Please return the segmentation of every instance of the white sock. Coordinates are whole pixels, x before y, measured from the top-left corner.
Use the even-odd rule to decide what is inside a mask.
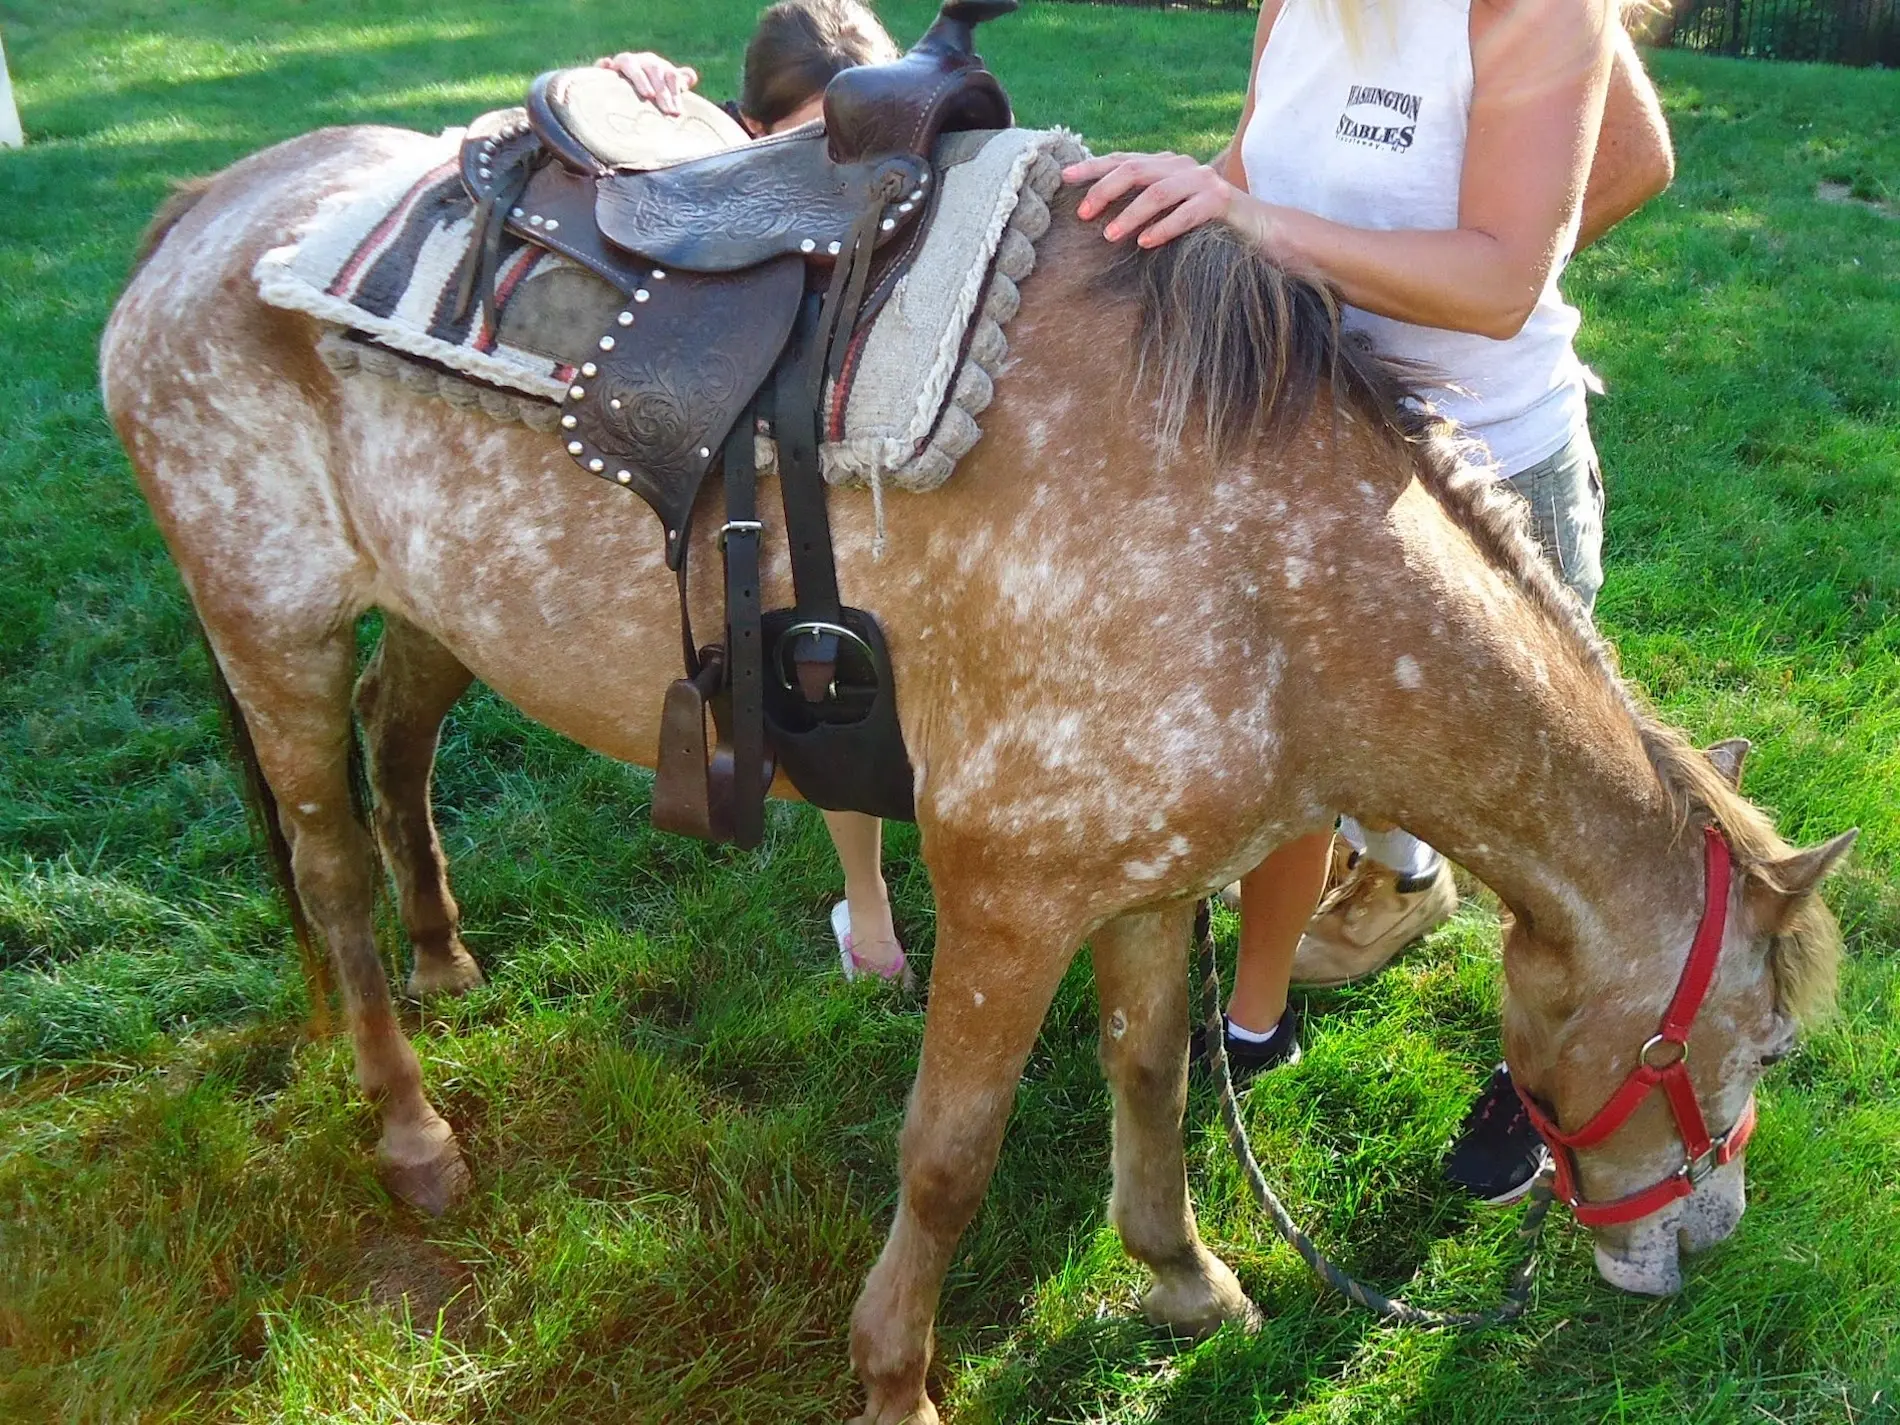
[[[1389,868],[1402,879],[1412,879],[1434,874],[1442,858],[1435,850],[1408,832],[1397,829],[1387,832],[1366,832],[1364,854],[1372,860]]]
[[[1279,1026],[1278,1021],[1270,1028],[1263,1032],[1252,1030],[1239,1025],[1229,1017],[1225,1019],[1226,1032],[1231,1037],[1242,1042],[1257,1044],[1265,1043],[1272,1039],[1277,1032]]]

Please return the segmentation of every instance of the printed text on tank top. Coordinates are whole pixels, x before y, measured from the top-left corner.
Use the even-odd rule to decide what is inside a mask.
[[[1363,84],[1352,84],[1335,129],[1335,136],[1344,141],[1382,147],[1401,152],[1410,148],[1415,140],[1422,96]]]

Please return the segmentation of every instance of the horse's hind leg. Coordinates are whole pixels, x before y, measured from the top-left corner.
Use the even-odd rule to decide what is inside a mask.
[[[481,971],[459,936],[459,910],[449,888],[447,868],[431,812],[430,784],[442,720],[473,680],[469,671],[437,640],[395,615],[386,615],[383,637],[357,684],[354,703],[363,729],[378,835],[397,887],[402,920],[414,947],[415,963],[406,988],[413,997],[463,993],[483,982]]]
[[[1092,939],[1092,955],[1100,1008],[1100,1058],[1113,1093],[1113,1191],[1109,1213],[1129,1254],[1149,1267],[1157,1279],[1142,1303],[1150,1320],[1190,1337],[1205,1335],[1228,1321],[1256,1322],[1259,1317],[1230,1270],[1201,1243],[1188,1199],[1182,1128],[1187,1086],[1187,977],[1183,955],[1194,910],[1189,906],[1121,918],[1101,928]]]
[[[356,650],[349,624],[297,642],[254,640],[254,628],[212,625],[206,627],[250,733],[261,771],[276,799],[279,819],[290,849],[292,877],[307,918],[323,937],[336,967],[351,1030],[359,1085],[379,1110],[383,1129],[377,1153],[391,1191],[427,1212],[441,1212],[465,1189],[469,1178],[451,1128],[424,1097],[419,1062],[398,1023],[372,924],[377,865],[370,833],[358,818],[353,804],[350,769],[350,683]]]

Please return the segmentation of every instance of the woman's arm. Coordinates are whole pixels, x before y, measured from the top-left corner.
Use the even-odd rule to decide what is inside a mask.
[[[1577,249],[1588,246],[1669,186],[1674,176],[1674,156],[1668,128],[1655,90],[1627,31],[1618,27],[1602,126],[1585,193]]]
[[[1142,246],[1157,246],[1211,219],[1223,219],[1249,235],[1280,263],[1330,282],[1352,304],[1400,320],[1505,339],[1522,329],[1552,271],[1569,249],[1602,116],[1616,25],[1607,0],[1500,0],[1501,10],[1479,0],[1472,13],[1474,86],[1456,230],[1363,230],[1253,198],[1213,169],[1170,155],[1077,165],[1068,171],[1071,181],[1097,180],[1079,210],[1089,220],[1132,191],[1141,190],[1104,230],[1112,242],[1135,234]]]

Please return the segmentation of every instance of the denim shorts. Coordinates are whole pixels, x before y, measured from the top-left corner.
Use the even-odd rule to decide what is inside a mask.
[[[1603,582],[1602,560],[1604,493],[1598,457],[1587,428],[1580,426],[1562,450],[1505,479],[1505,483],[1530,504],[1534,534],[1543,552],[1565,584],[1577,594],[1587,610],[1591,608]]]

